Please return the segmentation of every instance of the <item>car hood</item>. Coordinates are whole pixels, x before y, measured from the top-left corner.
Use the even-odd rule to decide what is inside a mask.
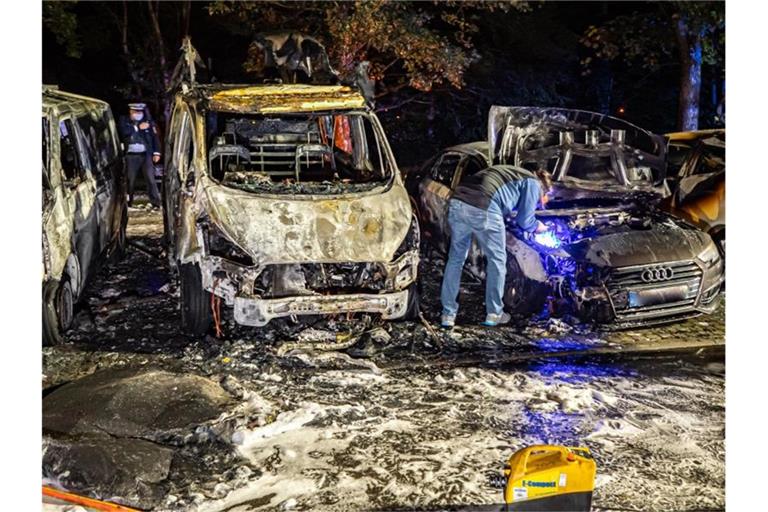
[[[568,247],[567,251],[575,258],[602,267],[619,267],[667,262],[693,260],[712,242],[710,236],[701,231],[680,226],[669,221],[664,223],[656,224],[647,229],[623,231],[603,234],[590,239],[584,239]]]
[[[256,264],[315,262],[320,263],[343,262],[389,262],[406,236],[411,223],[411,207],[405,188],[395,183],[385,191],[329,197],[264,196],[228,188],[206,178],[204,188],[209,216],[224,235],[252,257]]]
[[[664,138],[618,118],[592,112],[557,108],[491,106],[488,120],[488,153],[492,162],[513,165],[526,168],[545,168],[551,172],[555,181],[577,188],[587,189],[597,193],[601,191],[654,191],[662,196],[666,193],[663,187],[666,168],[666,147]],[[585,178],[577,173],[578,166],[604,166],[605,178]],[[648,179],[638,178],[647,175]]]

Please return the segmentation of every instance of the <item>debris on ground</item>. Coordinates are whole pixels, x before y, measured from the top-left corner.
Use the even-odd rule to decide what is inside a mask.
[[[588,355],[596,349],[665,346],[671,343],[723,346],[723,314],[640,331],[598,333],[574,319],[540,320],[527,329],[516,325],[489,328],[478,325],[485,315],[481,283],[464,283],[457,327],[450,332],[428,329],[439,321],[442,262],[424,260],[422,310],[425,322],[383,322],[369,315],[274,321],[260,330],[238,326],[224,314],[225,338],[189,337],[180,333],[176,281],[165,260],[148,254],[161,251],[162,222],[159,211],[130,211],[129,236],[151,251],[130,245],[125,259],[101,271],[86,291],[73,328],[63,345],[43,348],[44,426],[44,474],[61,487],[145,509],[211,512],[289,508],[309,510],[436,508],[462,503],[490,503],[501,497],[488,475],[500,472],[500,463],[523,444],[588,444],[599,464],[594,506],[662,510],[724,507],[724,367],[721,355],[623,357]],[[642,468],[655,467],[652,477]]]

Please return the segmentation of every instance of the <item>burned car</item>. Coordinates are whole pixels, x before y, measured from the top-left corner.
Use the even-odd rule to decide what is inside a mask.
[[[461,178],[492,165],[512,165],[530,170],[547,169],[553,174],[554,186],[547,208],[536,211],[537,218],[552,229],[539,236],[520,232],[508,221],[506,307],[512,313],[542,313],[545,305],[560,313],[575,313],[584,320],[621,328],[665,322],[713,311],[717,306],[724,267],[712,239],[703,231],[658,209],[655,204],[664,196],[665,146],[663,138],[619,119],[589,112],[567,109],[494,106],[489,115],[489,140],[448,148],[427,163],[415,177],[409,179],[409,188],[416,196],[425,239],[445,255],[448,249],[447,202]],[[479,278],[484,277],[482,254],[474,243],[465,270]]]
[[[664,135],[668,141],[669,164],[667,178],[672,193],[662,204],[663,208],[676,216],[684,219],[709,233],[717,244],[723,257],[725,256],[725,129],[672,133]]]
[[[346,85],[270,84],[256,85],[191,85],[176,94],[167,142],[165,169],[165,227],[171,264],[178,269],[183,328],[191,333],[204,333],[218,317],[221,302],[234,309],[234,319],[239,324],[259,327],[281,317],[363,312],[378,314],[389,320],[413,315],[419,306],[416,281],[419,258],[419,226],[390,148],[378,119],[357,89]]]
[[[44,86],[42,94],[42,179],[43,327],[43,343],[51,344],[60,342],[62,334],[72,325],[74,304],[81,296],[88,281],[109,256],[122,254],[126,246],[127,209],[126,204],[126,186],[122,154],[113,117],[109,105],[103,101],[61,91],[53,86]]]

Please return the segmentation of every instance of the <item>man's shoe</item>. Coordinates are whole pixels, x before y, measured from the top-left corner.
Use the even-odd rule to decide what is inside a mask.
[[[450,329],[454,327],[455,325],[455,316],[446,315],[442,315],[441,318],[441,327],[445,329]]]
[[[503,312],[499,315],[493,314],[487,314],[485,321],[482,322],[481,325],[489,327],[494,327],[499,325],[503,325],[509,323],[511,319],[511,315]]]

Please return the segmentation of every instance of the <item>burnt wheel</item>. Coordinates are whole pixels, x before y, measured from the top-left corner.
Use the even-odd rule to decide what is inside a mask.
[[[536,314],[541,312],[546,302],[547,296],[547,290],[546,286],[528,278],[524,275],[517,261],[512,255],[508,255],[507,260],[507,270],[504,297],[504,303],[508,312],[520,314]]]
[[[418,319],[420,311],[420,295],[421,293],[419,280],[411,284],[408,288],[408,295],[406,311],[401,320],[414,320]]]
[[[44,345],[54,345],[62,343],[63,339],[62,336],[72,325],[74,313],[74,298],[70,282],[65,275],[60,282],[52,281],[43,285],[43,341]]]
[[[124,206],[123,210],[122,210],[120,226],[117,234],[113,251],[113,257],[114,261],[120,261],[125,257],[127,250],[127,230],[128,216],[127,207]]]
[[[201,335],[206,333],[210,327],[212,319],[210,302],[211,294],[202,287],[202,276],[198,265],[190,264],[181,264],[179,268],[179,276],[181,323],[182,328],[187,334],[196,335]]]

